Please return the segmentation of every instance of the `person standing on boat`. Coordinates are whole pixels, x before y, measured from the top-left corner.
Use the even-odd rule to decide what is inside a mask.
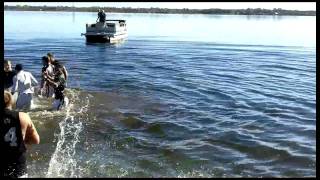
[[[12,70],[11,61],[9,60],[4,60],[4,73],[5,71],[4,76],[4,89],[10,92],[13,85],[13,77],[17,74]]]
[[[35,127],[28,114],[23,112],[20,112],[12,110],[13,102],[13,98],[10,92],[4,91],[4,102],[3,119],[0,123],[1,141],[0,139],[2,153],[1,164],[0,176],[3,177],[17,178],[22,176],[26,174],[27,170],[26,159],[26,153],[27,149],[25,144],[40,144],[40,138]]]
[[[101,22],[105,22],[106,20],[106,15],[104,10],[102,10],[102,12],[101,19],[102,17]]]
[[[102,16],[102,10],[100,8],[98,11],[98,17],[96,21],[99,22],[101,22]]]
[[[97,21],[99,18],[99,22],[105,22],[106,18],[106,13],[105,15],[104,10],[99,9],[98,12],[98,17]]]
[[[16,108],[19,109],[27,109],[27,110],[31,109],[33,102],[32,98],[34,91],[33,85],[34,86],[38,84],[38,82],[31,73],[23,70],[23,68],[22,64],[17,64],[15,67],[16,72],[17,72],[16,76],[14,76],[13,81],[12,94],[15,94],[13,93],[18,92],[18,96],[16,104]]]
[[[101,13],[101,9],[98,9],[98,17],[96,21],[97,23],[99,19],[100,22]]]

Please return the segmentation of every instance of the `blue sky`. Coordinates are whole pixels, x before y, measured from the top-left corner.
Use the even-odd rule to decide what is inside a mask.
[[[73,2],[75,3],[69,2],[32,2],[34,3],[28,2],[5,2],[4,5],[25,5],[44,6],[42,5],[51,6],[71,6],[73,5],[77,7],[90,7],[94,6],[105,7],[120,7],[143,8],[157,7],[162,8],[175,8],[179,9],[183,8],[196,9],[207,9],[211,8],[230,9],[235,9],[258,8],[262,8],[267,9],[280,8],[290,10],[316,10],[316,2],[130,2],[132,3],[126,2],[93,2],[95,3],[89,2]]]

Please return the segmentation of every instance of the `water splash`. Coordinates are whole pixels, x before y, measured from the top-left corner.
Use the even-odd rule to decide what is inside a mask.
[[[75,158],[76,152],[76,146],[79,141],[79,136],[83,128],[83,120],[85,119],[80,118],[76,118],[76,114],[82,114],[86,112],[89,104],[89,99],[87,99],[85,106],[81,107],[76,113],[71,113],[76,109],[75,104],[82,104],[80,103],[70,102],[70,103],[66,110],[66,114],[64,119],[59,123],[60,130],[60,134],[57,135],[58,140],[56,148],[54,152],[50,161],[48,171],[46,177],[79,177],[82,175],[78,172],[82,170],[77,165],[77,158]],[[69,99],[74,100],[79,99],[79,93],[71,92],[72,97]]]

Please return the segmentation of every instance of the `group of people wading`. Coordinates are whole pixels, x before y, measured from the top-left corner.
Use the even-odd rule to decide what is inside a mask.
[[[41,80],[39,84],[35,77],[29,72],[24,70],[23,64],[16,64],[14,71],[12,69],[10,60],[4,60],[4,70],[5,74],[4,79],[4,90],[9,92],[13,95],[16,96],[16,100],[14,104],[15,109],[20,110],[30,110],[33,105],[33,97],[35,93],[41,97],[54,98],[52,106],[53,110],[59,110],[68,104],[69,100],[65,95],[65,91],[68,74],[66,69],[61,62],[55,59],[52,53],[48,53],[47,56],[42,56],[42,62],[43,66],[41,72]]]
[[[41,77],[40,84],[31,72],[25,71],[22,64],[16,64],[14,70],[12,70],[12,65],[10,60],[4,60],[4,74],[3,85],[4,83],[3,119],[0,123],[0,137],[1,135],[0,145],[2,152],[0,176],[13,178],[22,177],[27,177],[27,159],[26,154],[27,148],[27,144],[40,144],[40,137],[28,113],[22,112],[32,109],[33,103],[33,97],[36,93],[39,97],[54,98],[52,105],[53,110],[59,110],[68,105],[68,99],[65,95],[65,89],[67,84],[68,76],[67,70],[62,64],[62,63],[54,58],[53,54],[49,53],[41,58],[43,66],[41,72]],[[105,22],[106,16],[103,10],[99,10],[98,17],[100,22]]]
[[[43,66],[41,72],[41,80],[39,85],[35,77],[30,72],[25,71],[22,64],[16,64],[16,65],[13,71],[12,69],[10,60],[4,60],[4,99],[3,103],[4,107],[3,112],[3,119],[0,123],[0,137],[1,135],[0,145],[3,155],[1,162],[0,176],[14,178],[27,176],[27,159],[26,154],[27,148],[26,144],[40,144],[40,137],[28,113],[22,112],[30,110],[32,107],[34,94],[36,93],[40,96],[48,98],[55,98],[52,105],[54,110],[59,110],[68,104],[68,98],[65,96],[64,91],[68,75],[66,68],[59,61],[54,58],[53,54],[48,53],[47,56],[43,56],[42,59]],[[34,90],[36,86],[38,89]]]

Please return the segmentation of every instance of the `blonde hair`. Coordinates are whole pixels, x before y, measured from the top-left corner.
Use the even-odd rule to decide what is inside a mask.
[[[47,57],[51,58],[54,57],[53,53],[48,52],[47,55]]]
[[[11,108],[13,104],[13,98],[10,92],[6,91],[4,91],[4,102],[5,108]]]
[[[9,64],[10,63],[11,65],[11,60],[5,59],[4,62],[4,64]]]

